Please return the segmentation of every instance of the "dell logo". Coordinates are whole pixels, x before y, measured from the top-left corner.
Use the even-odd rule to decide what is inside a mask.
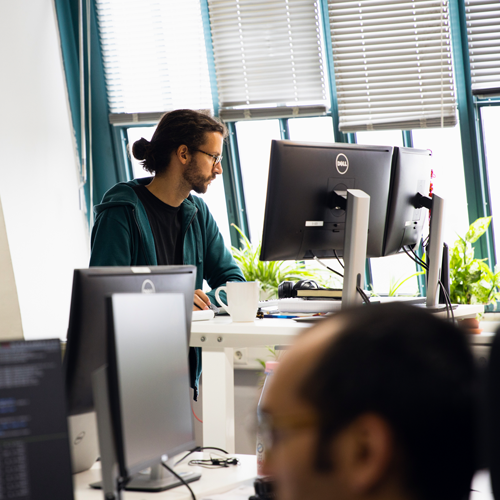
[[[345,174],[347,171],[349,167],[349,162],[347,157],[343,153],[339,153],[336,158],[336,165],[337,171],[341,174]]]
[[[154,283],[151,280],[147,279],[143,282],[141,289],[142,293],[155,293],[156,291]]]
[[[81,443],[85,436],[85,432],[83,431],[82,431],[76,437],[74,441],[74,445],[77,445]]]

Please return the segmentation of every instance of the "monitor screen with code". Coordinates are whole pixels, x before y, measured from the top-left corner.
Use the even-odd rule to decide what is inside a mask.
[[[0,498],[14,498],[18,500],[69,500],[73,499],[73,490],[66,408],[61,359],[60,339],[0,342]]]

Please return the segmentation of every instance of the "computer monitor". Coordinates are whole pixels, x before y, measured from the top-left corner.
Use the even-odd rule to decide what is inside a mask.
[[[393,153],[394,147],[371,146],[337,143],[313,143],[272,140],[265,213],[260,260],[297,260],[317,258],[330,258],[343,255],[346,212],[341,201],[348,189],[359,189],[370,196],[367,257],[379,257],[384,255],[384,243],[385,227],[388,211]]]
[[[128,490],[159,491],[181,484],[173,477],[160,477],[160,464],[170,458],[172,466],[175,454],[192,449],[195,445],[193,416],[191,411],[189,387],[189,370],[186,344],[185,303],[183,294],[172,293],[140,294],[113,294],[109,300],[108,317],[108,349],[106,378],[94,378],[94,388],[103,466],[103,481],[106,489],[106,479],[113,481],[114,467],[108,465],[115,455],[120,474],[116,477]],[[106,430],[110,422],[115,440],[110,440]],[[199,479],[200,474],[192,474],[182,479],[189,481]],[[152,475],[138,473],[149,467],[154,467]],[[143,312],[142,318],[136,314],[137,309]]]
[[[71,472],[67,422],[61,361],[60,339],[45,339],[40,340],[0,342],[0,498],[8,498],[42,500],[69,500],[73,498],[73,486]]]
[[[114,293],[141,293],[177,292],[183,294],[185,305],[186,346],[189,345],[191,318],[196,275],[196,268],[192,266],[155,266],[153,267],[96,267],[88,269],[76,269],[74,274],[66,352],[64,362],[68,407],[69,415],[76,415],[94,411],[94,407],[91,383],[91,373],[106,363],[107,357],[106,332],[106,299]],[[140,318],[143,314],[142,310],[135,311]]]
[[[383,255],[385,256],[397,253],[405,246],[413,246],[419,244],[425,224],[428,220],[428,210],[417,203],[416,198],[417,193],[423,196],[429,196],[429,191],[431,179],[432,155],[431,151],[412,148],[396,147],[394,149],[390,196]]]

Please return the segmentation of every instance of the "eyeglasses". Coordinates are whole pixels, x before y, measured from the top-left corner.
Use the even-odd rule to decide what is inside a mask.
[[[269,450],[282,440],[287,435],[292,432],[308,429],[316,426],[318,422],[316,417],[312,415],[294,415],[272,416],[267,413],[263,412],[257,417],[258,421],[256,423],[257,431],[261,437],[265,449]]]
[[[214,155],[198,149],[194,149],[194,151],[201,152],[206,155],[212,157],[214,161],[213,163],[213,167],[214,167],[222,161],[223,157],[222,155]]]

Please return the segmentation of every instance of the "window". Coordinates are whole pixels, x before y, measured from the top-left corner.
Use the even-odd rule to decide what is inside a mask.
[[[415,295],[418,291],[418,285],[416,276],[404,281],[407,278],[415,274],[416,270],[414,262],[404,253],[402,254],[380,258],[371,258],[370,261],[372,274],[373,290],[374,294],[387,295],[395,293],[399,295]],[[356,133],[357,144],[391,146],[403,146],[402,132],[399,130],[380,130],[378,131],[360,131]]]
[[[156,128],[157,127],[152,126],[150,127],[132,127],[127,129],[128,142],[129,148],[129,156],[131,161],[132,169],[132,178],[138,178],[147,177],[153,174],[151,174],[142,168],[140,161],[135,158],[132,153],[132,148],[134,143],[141,138],[145,138],[146,140],[150,141]]]
[[[357,144],[375,145],[386,146],[403,146],[402,132],[399,130],[385,130],[381,131],[360,131],[356,133]]]
[[[246,207],[251,240],[254,244],[261,240],[267,189],[267,185],[271,140],[280,139],[279,120],[258,120],[256,121],[244,121],[236,123],[236,128],[242,173]]]
[[[432,151],[434,170],[433,188],[435,193],[440,196],[446,201],[444,229],[444,241],[450,246],[454,243],[458,236],[465,234],[469,225],[461,142],[459,126],[453,128],[433,129],[422,129],[413,131],[413,147],[421,149],[428,149]]]
[[[297,118],[288,120],[290,139],[296,141],[323,142],[335,142],[332,119],[331,117],[315,117],[313,118]]]
[[[428,0],[421,2],[402,0],[375,1],[325,0],[323,5],[328,5],[326,38],[333,55],[328,62],[335,71],[335,79],[326,73],[324,34],[318,0],[207,0],[212,44],[207,50],[199,0],[179,2],[96,0],[99,27],[112,123],[135,124],[174,108],[185,107],[200,109],[212,107],[212,95],[216,89],[222,118],[235,123],[244,197],[251,238],[255,244],[261,238],[267,182],[270,140],[281,138],[279,118],[288,119],[288,135],[294,141],[333,142],[335,117],[327,116],[329,91],[327,82],[334,81],[342,132],[356,132],[358,144],[402,145],[401,129],[412,131],[414,148],[432,149],[435,166],[434,191],[448,200],[445,240],[451,245],[469,224],[460,135],[456,122],[456,107],[451,54],[448,0]],[[499,9],[497,0],[465,0],[473,88],[488,73],[496,83],[499,79],[485,66],[490,58],[497,69]],[[499,108],[485,108],[481,112],[490,185],[498,183],[496,142]],[[221,182],[215,182],[206,197],[222,231],[227,235],[227,215]],[[383,290],[389,290],[391,268],[396,279],[414,269],[396,271],[398,264],[384,264],[385,270],[373,259],[373,274]],[[218,88],[210,86],[209,67],[213,63]],[[493,195],[491,210],[500,219]],[[129,141],[140,130],[130,128]],[[188,59],[189,69],[182,65]]]

